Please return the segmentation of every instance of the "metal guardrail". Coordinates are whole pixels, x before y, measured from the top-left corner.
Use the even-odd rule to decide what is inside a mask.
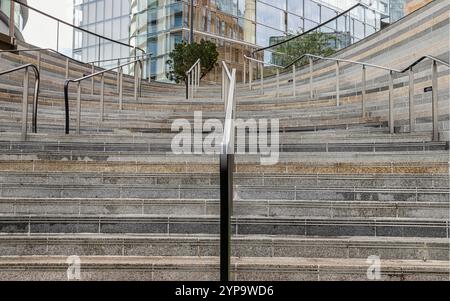
[[[37,67],[39,71],[41,67],[42,53],[42,52],[46,51],[55,53],[56,54],[60,55],[66,58],[65,73],[67,79],[69,76],[69,70],[70,60],[76,61],[76,60],[51,48],[30,48],[28,49],[21,49],[5,50],[1,50],[0,53],[12,53],[33,52],[37,52]],[[84,63],[80,62],[78,62],[82,64]]]
[[[37,65],[39,72],[41,66],[42,52],[46,51],[56,53],[54,54],[60,55],[66,58],[65,71],[65,76],[67,80],[70,75],[70,61],[74,61],[81,64],[87,64],[91,65],[91,74],[95,73],[95,63],[114,61],[118,61],[117,67],[119,66],[121,60],[128,59],[136,59],[139,57],[146,57],[147,61],[151,62],[151,53],[138,56],[123,57],[116,59],[109,59],[93,61],[86,63],[81,62],[74,59],[64,54],[54,50],[50,48],[32,48],[28,49],[3,50],[0,50],[0,54],[3,53],[12,53],[33,52],[37,52]],[[94,93],[94,87],[95,83],[93,78],[91,84],[91,95],[95,94]],[[151,77],[148,73],[148,82],[151,83]],[[119,81],[119,76],[117,76],[117,81]]]
[[[128,59],[132,59],[145,58],[144,62],[145,61],[151,61],[151,55],[153,54],[149,53],[151,54],[146,54],[139,56],[132,56],[123,58],[115,59],[109,59],[94,61],[87,63],[92,65],[91,69],[91,74],[95,74],[95,63],[105,62],[112,61],[118,61],[117,66],[119,69],[121,64],[121,60]],[[91,95],[94,95],[94,92],[95,80],[93,76],[91,79]],[[117,93],[119,93],[120,83],[119,84],[120,78],[119,73],[117,73]],[[141,80],[144,76],[143,73],[144,71],[143,66],[141,66]],[[151,78],[149,75],[148,80],[149,84],[151,82]]]
[[[25,70],[23,82],[23,88],[22,111],[22,120],[21,139],[25,141],[27,140],[28,114],[28,95],[29,73],[29,68],[33,69],[35,76],[35,81],[33,102],[32,123],[32,129],[33,133],[37,133],[37,115],[39,95],[40,77],[40,73],[36,65],[32,64],[27,64],[21,66],[4,71],[0,71],[0,76],[8,74],[22,70]]]
[[[144,56],[149,58],[145,59],[148,60],[149,64],[149,70],[151,70],[151,59],[152,53],[148,53],[141,56],[132,56],[116,58],[112,59],[110,59],[94,60],[87,63],[93,65],[98,64],[98,67],[100,67],[100,63],[109,62],[117,62],[117,66],[119,66],[123,60],[129,60],[138,58],[136,57],[140,57]],[[150,71],[147,75],[149,84],[151,82],[151,78]]]
[[[229,281],[230,277],[231,238],[231,218],[233,210],[233,183],[234,161],[235,124],[236,110],[236,69],[233,69],[231,73],[227,67],[225,62],[222,62],[223,66],[223,73],[222,94],[225,106],[225,122],[223,135],[223,139],[221,144],[220,165],[220,281]]]
[[[264,66],[271,66],[277,68],[276,81],[276,94],[279,98],[279,69],[285,70],[292,67],[292,84],[293,96],[296,97],[296,63],[305,58],[309,58],[309,87],[311,99],[315,99],[313,74],[314,64],[314,60],[319,60],[334,61],[336,64],[336,105],[340,106],[340,71],[341,63],[353,64],[362,66],[361,95],[362,117],[366,117],[366,107],[367,89],[366,84],[367,68],[374,68],[387,71],[389,72],[389,118],[388,116],[389,131],[392,135],[394,132],[394,101],[393,97],[394,87],[394,74],[401,74],[409,72],[409,114],[410,132],[415,132],[414,105],[414,75],[413,68],[421,62],[428,59],[433,62],[432,71],[432,107],[433,141],[438,141],[438,80],[437,65],[439,64],[450,67],[449,63],[435,57],[428,55],[421,57],[403,69],[397,69],[369,63],[351,60],[329,57],[324,57],[311,54],[303,54],[288,65],[284,67],[268,63],[245,56],[244,57],[244,74],[246,73],[245,65],[245,60],[248,60],[249,76],[249,89],[252,89],[252,84],[253,72],[252,61],[259,65],[261,70],[260,79],[261,92],[264,93]],[[244,75],[244,84],[246,83]]]
[[[104,119],[104,73],[119,69],[117,73],[118,78],[119,104],[120,111],[123,109],[123,67],[133,64],[135,68],[134,95],[135,100],[137,101],[141,90],[141,80],[144,61],[144,56],[140,56],[143,57],[123,64],[76,79],[69,79],[65,81],[64,87],[65,109],[65,133],[69,135],[70,129],[69,95],[69,87],[70,83],[77,83],[77,114],[76,133],[80,135],[81,111],[81,81],[88,79],[92,79],[97,76],[101,75],[100,106],[100,120],[103,121]]]
[[[199,58],[186,73],[187,79],[187,99],[190,99],[189,100],[194,98],[199,86],[200,86],[201,72],[201,61]]]

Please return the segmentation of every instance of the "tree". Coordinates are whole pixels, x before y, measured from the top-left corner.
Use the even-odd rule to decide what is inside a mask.
[[[273,53],[272,59],[274,64],[285,66],[304,54],[312,54],[320,56],[330,56],[335,53],[337,37],[333,34],[316,31],[292,40],[276,47],[274,55]]]
[[[201,67],[201,78],[202,78],[213,69],[218,59],[219,54],[216,45],[210,41],[206,41],[202,39],[199,44],[195,42],[191,44],[183,43],[176,44],[174,49],[169,55],[170,59],[166,62],[170,66],[167,78],[178,83],[183,82],[187,83],[187,78],[186,73],[198,59],[200,59]]]

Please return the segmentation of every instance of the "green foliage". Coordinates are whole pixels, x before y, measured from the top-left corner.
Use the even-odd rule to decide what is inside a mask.
[[[295,59],[299,57],[304,54],[312,54],[320,56],[331,56],[336,52],[334,47],[337,40],[335,35],[321,32],[312,32],[303,37],[294,39],[281,45],[276,47],[275,51],[278,52],[273,55],[274,64],[283,65],[287,65]]]
[[[167,78],[178,83],[187,81],[186,73],[198,59],[200,59],[201,67],[201,77],[204,77],[207,73],[213,69],[218,59],[219,54],[216,45],[209,41],[202,40],[198,43],[187,44],[185,42],[177,44],[173,50],[169,55],[170,59],[166,62],[170,65],[170,70],[167,74]]]

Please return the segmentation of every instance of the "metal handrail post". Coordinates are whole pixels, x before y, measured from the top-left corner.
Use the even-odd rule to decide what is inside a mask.
[[[60,24],[58,20],[57,22],[57,27],[56,32],[57,30],[56,43],[56,51],[59,52],[59,40]]]
[[[191,71],[190,75],[191,81],[190,85],[191,91],[191,99],[195,98],[194,97],[195,89],[195,68]]]
[[[432,138],[434,142],[440,141],[439,140],[439,127],[438,121],[439,117],[438,106],[438,70],[437,61],[433,59],[432,68],[432,127],[433,129],[432,134]]]
[[[121,92],[120,91],[120,73],[118,72],[116,72],[117,82],[117,93]],[[120,59],[118,59],[117,64],[117,68],[121,69],[120,68],[120,61],[121,63]]]
[[[390,134],[394,134],[394,107],[395,109],[394,102],[394,98],[393,91],[394,87],[393,80],[393,71],[390,71],[389,76],[389,121],[389,130]]]
[[[27,139],[28,115],[28,93],[29,77],[29,73],[28,68],[25,68],[24,76],[23,81],[23,88],[22,109],[22,124],[21,137],[24,142]]]
[[[191,100],[191,75],[189,72],[187,75],[187,86],[188,100]]]
[[[292,67],[293,85],[293,96],[296,97],[296,68],[295,63]]]
[[[253,72],[253,65],[252,61],[249,60],[249,90],[252,90]]]
[[[77,104],[76,102],[77,107],[77,111],[76,128],[76,134],[79,135],[80,133],[81,115],[81,82],[78,82],[77,85]]]
[[[26,117],[28,120],[28,105],[29,83],[29,70],[30,68],[34,71],[35,75],[35,80],[33,102],[32,109],[32,129],[33,133],[37,133],[37,120],[38,106],[40,86],[40,72],[35,64],[26,64],[21,66],[10,69],[11,70],[0,71],[0,75],[4,75],[8,74],[22,70],[25,70],[24,78],[23,82],[22,109],[22,121],[21,127],[22,127],[21,135],[24,141],[27,137],[27,131],[28,123],[27,119],[23,124],[25,114],[23,110],[26,109],[27,113],[26,112]],[[25,98],[27,104],[26,108],[25,107]],[[25,131],[22,130],[25,129]]]
[[[260,68],[261,68],[260,73],[261,79],[260,77],[261,89],[261,94],[264,95],[264,66],[261,62]]]
[[[365,118],[366,116],[366,88],[367,90],[366,83],[366,67],[367,66],[363,65],[362,70],[362,93],[361,91],[362,99],[362,104],[361,102],[362,108],[362,118]]]
[[[93,76],[91,79],[91,94],[93,97],[94,93],[94,87],[95,83],[94,78]],[[91,70],[91,74],[94,74],[95,72],[95,67],[96,66],[92,65]]]
[[[37,56],[37,66],[39,73],[41,70],[41,53],[42,52],[38,51]]]
[[[124,68],[120,67],[119,72],[119,76],[120,80],[119,85],[119,110],[123,110],[123,69]]]
[[[278,99],[280,94],[279,91],[279,70],[277,67],[276,72],[276,96]]]
[[[244,55],[243,65],[244,63],[243,70],[243,83],[245,86],[246,82],[246,59]]]
[[[198,67],[198,79],[197,83],[199,89],[200,86],[201,78],[201,62],[199,62]]]
[[[145,61],[146,61],[143,57],[142,60],[140,62],[140,72],[139,89],[139,96],[142,97],[142,81],[145,77],[143,76],[145,76],[144,71],[145,73]]]
[[[197,76],[196,71],[197,73],[197,68],[196,65],[192,71],[192,87],[193,97],[196,90],[196,84]]]
[[[309,81],[310,97],[311,101],[314,97],[313,90],[313,65],[314,63],[312,58],[310,56],[309,58]]]
[[[104,84],[105,76],[103,73],[101,76],[101,87],[100,94],[100,121],[103,122],[104,120]]]
[[[409,119],[410,129],[410,133],[416,132],[415,131],[415,115],[414,111],[415,101],[414,80],[414,77],[413,68],[411,67],[409,71],[409,115],[410,121]]]
[[[69,63],[69,58],[66,58],[65,72],[65,76],[67,80],[69,77],[69,67],[70,61]]]
[[[151,83],[151,76],[152,64],[152,60],[150,55],[148,58],[148,83]]]
[[[336,61],[336,106],[340,107],[340,65],[339,61]]]
[[[138,67],[139,64],[136,61],[134,64],[134,98],[136,102],[138,99],[138,76],[139,72]]]
[[[234,157],[235,128],[236,104],[235,98],[236,80],[236,69],[232,69],[231,77],[227,68],[223,73],[224,78],[224,82],[223,90],[228,90],[226,94],[227,98],[225,109],[225,121],[223,139],[221,144],[220,163],[220,281],[230,281],[230,275],[231,241],[232,231],[232,225],[231,221],[233,210],[233,196],[234,198],[233,187]],[[223,61],[224,69],[227,67]]]

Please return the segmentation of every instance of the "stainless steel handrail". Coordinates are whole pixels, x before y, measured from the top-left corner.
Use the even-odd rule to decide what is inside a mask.
[[[231,238],[231,218],[233,210],[233,182],[234,160],[235,123],[236,111],[236,97],[235,93],[236,87],[236,68],[230,73],[224,61],[222,62],[224,71],[223,72],[224,79],[222,89],[227,93],[223,93],[225,101],[225,122],[223,134],[223,139],[221,144],[220,165],[220,281],[229,281],[230,277]]]
[[[235,94],[236,80],[236,69],[233,69],[231,73],[227,67],[225,62],[222,61],[226,76],[225,82],[226,80],[229,83],[225,85],[225,93],[224,97],[225,101],[225,117],[224,134],[222,144],[222,154],[230,154],[234,153],[234,125],[236,106]]]
[[[336,58],[332,57],[325,57],[312,54],[303,54],[303,55],[295,59],[295,61],[285,67],[282,68],[287,69],[288,69],[299,61],[306,57],[314,58],[318,60],[325,60],[339,62],[354,64],[360,65],[363,66],[376,68],[385,70],[399,73],[402,70],[387,67],[379,65],[372,64],[364,62],[345,59]]]
[[[122,57],[118,58],[110,59],[96,60],[88,62],[88,64],[92,64],[104,62],[119,61],[127,59],[136,59],[138,57],[146,56],[150,56],[153,54],[149,53],[148,54],[144,54],[135,56]]]
[[[258,65],[260,66],[260,80],[261,94],[264,94],[264,66],[276,67],[276,97],[279,97],[279,71],[280,69],[284,69],[284,67],[277,65],[269,63],[244,55],[244,59],[243,82],[244,85],[246,82],[246,73],[247,73],[246,69],[247,67],[246,60],[248,60],[249,78],[249,89],[252,90],[253,71],[252,62],[254,62]]]
[[[28,96],[29,68],[33,69],[35,76],[35,81],[33,102],[32,123],[32,129],[33,133],[37,133],[37,116],[39,95],[40,77],[40,73],[36,65],[32,64],[28,64],[17,67],[4,71],[0,71],[0,76],[12,73],[21,70],[25,70],[23,84],[22,114],[22,122],[21,137],[23,141],[27,140],[27,129],[28,123],[27,121],[28,117]]]
[[[32,52],[37,52],[38,54],[37,60],[38,62],[37,67],[40,71],[41,65],[41,53],[45,51],[53,52],[54,53],[62,56],[66,58],[65,74],[67,79],[69,76],[69,62],[70,60],[83,64],[85,64],[82,62],[74,59],[68,56],[53,49],[49,48],[31,48],[27,49],[20,49],[4,50],[0,50],[0,53],[11,53]]]
[[[199,58],[191,67],[186,73],[187,79],[187,99],[191,99],[194,98],[199,86],[200,86],[201,72],[201,61]]]
[[[118,83],[119,95],[119,106],[121,111],[123,108],[123,67],[133,64],[135,65],[135,69],[134,96],[136,101],[138,98],[138,90],[141,94],[141,80],[142,72],[138,72],[137,66],[140,66],[141,70],[143,65],[143,59],[137,59],[130,62],[125,63],[108,69],[93,73],[89,75],[76,79],[69,79],[65,81],[64,86],[65,108],[65,133],[69,134],[70,130],[69,93],[69,87],[70,83],[77,83],[77,116],[76,133],[80,135],[81,111],[81,81],[92,78],[101,75],[101,84],[100,107],[101,111],[100,116],[100,120],[103,121],[104,115],[104,73],[112,71],[118,69],[118,75],[119,79]]]
[[[40,71],[41,61],[41,53],[47,51],[52,52],[58,55],[60,55],[66,58],[66,64],[65,68],[66,78],[70,77],[69,76],[69,60],[82,64],[87,64],[92,65],[99,62],[116,61],[126,59],[134,58],[151,57],[152,53],[146,54],[144,54],[136,56],[124,57],[115,59],[101,60],[97,61],[93,61],[85,63],[77,60],[64,54],[57,51],[51,48],[27,48],[25,49],[18,49],[4,50],[0,50],[0,54],[3,53],[11,53],[34,52],[38,52],[37,65],[37,66]],[[150,82],[150,78],[149,76],[149,80]]]
[[[439,141],[438,126],[438,80],[437,65],[440,64],[450,68],[450,64],[440,59],[430,55],[423,56],[413,62],[403,69],[396,69],[379,65],[358,61],[330,57],[326,57],[310,54],[303,54],[288,65],[284,67],[268,63],[245,56],[243,58],[249,60],[249,88],[252,89],[253,69],[251,65],[251,61],[255,61],[261,65],[261,90],[264,91],[264,74],[263,70],[264,65],[269,65],[277,68],[277,74],[276,78],[277,84],[277,98],[279,95],[279,69],[287,69],[292,66],[293,74],[292,80],[293,86],[293,96],[296,96],[296,63],[305,58],[309,58],[309,77],[310,98],[314,99],[313,80],[313,68],[314,60],[324,60],[336,62],[336,105],[340,106],[340,63],[347,63],[362,66],[362,116],[366,117],[366,69],[369,67],[387,71],[389,72],[389,116],[388,121],[390,134],[394,134],[394,106],[393,95],[394,85],[393,81],[394,74],[402,74],[409,72],[410,79],[409,84],[410,132],[414,132],[415,128],[414,112],[413,108],[414,104],[414,77],[413,68],[421,62],[428,59],[433,62],[432,73],[432,89],[433,87],[432,105],[433,117],[432,115],[433,131],[433,141]],[[246,73],[244,63],[244,74]],[[244,76],[244,85],[245,83],[245,74]]]
[[[126,60],[133,59],[142,58],[144,63],[146,62],[144,61],[149,61],[149,69],[150,71],[151,69],[151,59],[152,53],[147,53],[149,54],[145,54],[137,56],[124,57],[115,59],[108,59],[93,61],[92,61],[88,63],[93,65],[93,64],[97,63],[106,62],[117,61],[117,66],[120,66],[122,60],[128,59]],[[148,73],[147,75],[148,79],[147,79],[150,84],[151,82],[151,75],[149,70],[149,75]],[[117,92],[119,92],[119,76],[117,73],[117,83],[118,81],[117,88]],[[93,95],[94,85],[94,80],[92,80],[91,94]],[[141,78],[145,77],[144,76],[144,70],[142,67],[141,71],[142,73]],[[91,72],[94,73],[94,72],[95,71]]]

